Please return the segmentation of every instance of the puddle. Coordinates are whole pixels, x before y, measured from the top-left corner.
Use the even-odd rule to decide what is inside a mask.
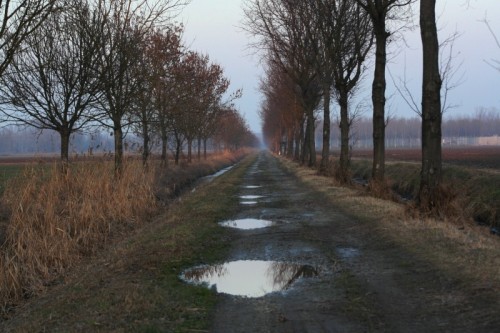
[[[215,288],[218,293],[223,293],[238,296],[252,297],[253,298],[260,297],[273,292],[285,290],[300,278],[314,277],[318,275],[318,271],[314,266],[272,261],[234,261],[218,265],[197,267],[186,271],[181,275],[181,279],[190,283],[206,285],[209,288]]]
[[[336,248],[336,251],[339,256],[343,259],[351,259],[356,257],[360,255],[360,253],[359,249],[347,247],[343,248]]]
[[[240,204],[245,205],[256,205],[257,203],[257,201],[240,201]]]
[[[221,226],[235,228],[239,229],[246,230],[256,229],[269,227],[275,225],[275,223],[273,222],[268,220],[258,219],[246,218],[248,219],[243,219],[226,221],[219,223]]]
[[[209,182],[213,181],[216,178],[231,170],[235,165],[233,165],[228,167],[227,167],[218,171],[219,172],[214,173],[214,174],[203,177],[203,179]]]
[[[262,187],[263,186],[251,185],[245,185],[247,186],[243,186],[243,188],[248,189],[257,189]]]
[[[253,200],[262,198],[265,196],[259,195],[239,195],[240,199],[249,200]]]

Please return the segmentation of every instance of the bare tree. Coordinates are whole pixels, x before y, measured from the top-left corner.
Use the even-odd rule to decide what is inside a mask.
[[[493,38],[496,46],[500,49],[500,41],[495,33],[492,28],[487,18],[486,17],[481,21],[485,24]],[[496,59],[491,59],[490,61],[486,60],[487,63],[493,68],[500,72],[500,60]]]
[[[102,41],[99,51],[100,59],[99,72],[105,83],[103,87],[103,98],[101,102],[103,113],[108,121],[101,121],[102,125],[112,129],[115,141],[115,169],[119,174],[122,170],[124,129],[129,123],[128,116],[139,91],[138,82],[134,76],[136,72],[134,66],[139,65],[141,51],[138,47],[143,39],[156,28],[169,22],[170,15],[181,6],[189,1],[174,0],[158,1],[151,2],[146,0],[101,0],[96,8],[99,12],[102,19],[102,29],[98,39]]]
[[[385,171],[385,105],[386,99],[385,95],[386,85],[386,79],[385,75],[387,60],[387,49],[388,39],[391,35],[387,28],[387,21],[400,18],[401,14],[401,9],[409,6],[414,0],[356,0],[359,5],[367,12],[371,20],[375,37],[375,43],[376,47],[375,56],[375,65],[372,89],[373,117],[373,155],[372,180],[376,182],[383,182]]]
[[[307,27],[311,22],[305,19],[301,12],[308,3],[294,0],[272,0],[268,1],[254,0],[245,8],[246,26],[247,31],[260,39],[253,46],[258,49],[263,49],[268,60],[273,62],[282,67],[294,82],[300,98],[300,102],[305,113],[306,121],[301,161],[311,166],[316,165],[315,135],[315,116],[314,112],[320,100],[321,94],[321,85],[318,79],[317,67],[314,61],[314,49],[311,44],[311,40],[307,35]]]
[[[183,30],[183,26],[173,26],[155,32],[150,38],[149,46],[147,51],[151,64],[153,73],[152,82],[152,97],[154,104],[154,112],[156,112],[155,121],[156,128],[159,133],[162,148],[161,159],[163,165],[166,166],[168,160],[167,156],[169,127],[170,127],[169,116],[173,104],[177,98],[175,94],[178,88],[176,82],[175,70],[179,65],[183,51],[183,47],[181,43],[181,37]]]
[[[59,133],[61,140],[61,159],[63,166],[68,163],[70,135],[82,129],[92,119],[91,114],[99,95],[100,81],[94,70],[98,59],[92,27],[96,19],[92,14],[88,2],[79,0],[66,0],[64,9],[53,13],[29,36],[21,44],[22,50],[12,57],[12,66],[1,78],[1,99],[10,106],[7,112],[10,120],[40,129],[50,129]]]
[[[0,0],[0,76],[2,76],[25,39],[38,28],[38,27],[48,16],[52,12],[56,9],[57,0],[41,0],[37,1],[31,0],[22,0],[16,1],[4,0]]]
[[[349,142],[351,121],[349,115],[349,101],[353,94],[361,78],[364,69],[363,65],[373,43],[373,31],[370,19],[354,0],[338,0],[333,2],[331,10],[330,23],[335,31],[334,38],[334,44],[336,52],[333,62],[334,91],[336,99],[340,107],[341,148],[339,168],[337,176],[340,181],[346,183],[350,182],[349,174],[350,154],[350,146]]]
[[[436,24],[435,8],[436,0],[420,0],[420,27],[423,51],[423,71],[422,94],[422,163],[420,185],[418,200],[419,205],[422,209],[433,211],[438,208],[439,198],[439,194],[442,178],[442,160],[441,141],[442,137],[441,130],[442,117],[441,106],[441,91],[442,81],[440,73],[439,50],[439,45]]]

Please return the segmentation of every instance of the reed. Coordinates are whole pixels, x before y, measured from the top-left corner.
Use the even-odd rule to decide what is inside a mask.
[[[10,219],[5,231],[5,240],[0,249],[0,298],[4,306],[39,293],[57,277],[74,264],[83,256],[95,253],[110,237],[146,220],[155,210],[157,203],[153,193],[154,171],[144,171],[139,162],[130,162],[126,164],[121,177],[115,177],[112,165],[108,161],[81,163],[74,166],[64,175],[57,166],[48,169],[37,166],[27,167],[21,175],[10,182],[3,195],[3,203],[10,212]]]

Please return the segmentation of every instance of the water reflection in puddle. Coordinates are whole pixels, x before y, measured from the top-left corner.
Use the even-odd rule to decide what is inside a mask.
[[[203,177],[203,179],[208,181],[209,182],[213,181],[216,178],[231,170],[235,165],[234,165],[227,167],[218,171],[219,172],[214,173],[214,174]]]
[[[275,224],[271,221],[267,220],[258,219],[246,218],[248,219],[244,219],[225,221],[220,223],[221,226],[234,228],[246,230],[262,228],[270,227],[271,226]]]
[[[348,247],[342,247],[340,248],[336,248],[336,251],[339,256],[343,259],[351,259],[356,257],[360,255],[360,253],[359,249]]]
[[[247,200],[253,200],[258,199],[264,197],[260,195],[242,195],[241,194],[240,199]]]
[[[257,201],[240,201],[240,204],[245,205],[256,205],[257,203]]]
[[[305,265],[271,261],[234,261],[218,265],[197,267],[184,272],[181,277],[184,281],[196,284],[204,284],[209,288],[215,287],[218,293],[224,293],[239,296],[254,297],[260,297],[272,292],[284,290],[290,286],[299,279],[305,277],[313,277],[318,275],[317,269],[309,265]]]
[[[243,186],[243,188],[248,189],[257,189],[262,187],[263,186],[251,185],[245,185],[247,186]]]

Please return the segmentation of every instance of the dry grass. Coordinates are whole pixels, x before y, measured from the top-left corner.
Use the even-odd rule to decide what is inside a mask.
[[[409,210],[407,206],[393,201],[384,200],[370,196],[355,189],[337,186],[333,179],[319,176],[315,170],[299,167],[289,160],[281,159],[283,164],[303,181],[330,198],[333,205],[362,221],[374,236],[388,238],[393,242],[415,254],[419,258],[432,264],[465,282],[470,289],[490,288],[500,292],[500,251],[499,240],[497,236],[490,235],[488,230],[470,223],[462,223],[462,220],[450,213],[452,217],[441,220],[416,216]],[[450,202],[447,209],[451,209],[460,202],[450,195]]]
[[[166,202],[201,176],[209,174],[226,165],[232,164],[245,153],[235,154],[224,154],[213,157],[208,161],[161,169],[153,164],[145,170],[140,161],[129,160],[125,163],[122,176],[116,178],[112,163],[108,161],[79,162],[73,165],[67,174],[62,174],[57,166],[45,168],[35,165],[26,168],[20,177],[14,178],[8,185],[2,197],[2,204],[8,212],[9,220],[4,232],[5,241],[0,247],[0,306],[7,310],[11,305],[38,294],[52,284],[83,257],[94,254],[111,238],[118,237],[149,220],[152,214],[158,211],[159,203]]]
[[[47,170],[33,166],[26,169],[21,176],[10,183],[3,196],[4,203],[11,212],[9,222],[5,231],[5,243],[1,246],[0,269],[0,298],[3,304],[16,302],[22,297],[29,297],[40,292],[56,277],[77,262],[79,257],[93,253],[114,233],[118,233],[144,221],[155,210],[156,202],[152,188],[154,180],[154,172],[144,172],[139,162],[131,162],[126,164],[121,178],[115,178],[112,165],[104,162],[77,165],[67,174],[60,173],[57,167]]]

